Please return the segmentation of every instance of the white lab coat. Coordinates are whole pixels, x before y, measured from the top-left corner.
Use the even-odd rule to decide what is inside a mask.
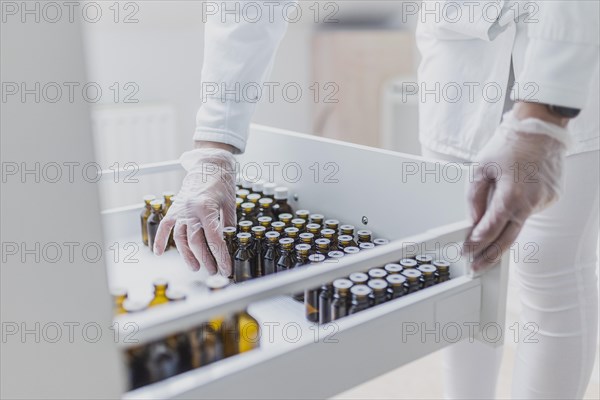
[[[575,140],[574,152],[598,149],[598,1],[526,1],[537,6],[537,24],[514,23],[515,16],[528,8],[518,7],[519,13],[506,12],[514,9],[513,2],[489,0],[465,1],[451,0],[453,4],[473,8],[469,3],[477,5],[473,11],[465,11],[457,21],[456,14],[438,21],[430,19],[419,25],[417,36],[423,59],[419,71],[421,83],[430,86],[439,82],[440,88],[473,87],[478,83],[481,90],[474,90],[474,99],[464,95],[454,102],[444,101],[433,99],[427,97],[420,104],[420,135],[422,143],[432,150],[462,158],[472,158],[492,135],[501,118],[504,97],[495,101],[496,97],[488,93],[487,101],[481,89],[506,88],[512,51],[519,90],[514,98],[586,109],[571,125]],[[252,2],[258,6],[262,16],[215,13],[207,16],[205,39],[202,104],[198,112],[194,139],[228,143],[243,153],[248,137],[249,125],[257,103],[252,97],[252,85],[262,85],[268,74],[276,51],[288,25],[279,11],[271,15],[265,2]],[[486,3],[500,4],[504,11],[495,18],[475,17],[486,7]],[[429,2],[443,5],[444,1]],[[532,84],[535,89],[534,98],[531,90]],[[224,86],[233,90],[223,91]]]
[[[498,1],[478,0],[470,15],[467,7],[468,1],[450,1],[461,8],[447,6],[445,1],[428,1],[423,3],[420,22],[417,31],[417,42],[422,58],[419,69],[420,107],[419,130],[422,145],[433,151],[465,159],[473,159],[494,132],[502,116],[512,57],[515,76],[515,84],[511,94],[513,100],[530,101],[584,109],[579,116],[568,124],[573,141],[568,154],[599,150],[599,38],[599,3],[595,1],[528,1],[520,3],[501,1],[502,12],[496,20],[481,17],[483,9],[493,10]],[[435,7],[447,10],[446,17],[436,20]]]

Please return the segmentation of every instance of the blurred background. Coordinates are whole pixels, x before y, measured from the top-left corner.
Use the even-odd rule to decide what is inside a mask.
[[[290,102],[277,90],[272,102],[262,99],[254,118],[255,123],[413,154],[419,154],[417,104],[402,98],[403,83],[415,82],[419,58],[414,39],[417,16],[412,8],[401,1],[354,1],[318,2],[319,19],[315,21],[315,2],[300,2],[304,15],[297,23],[291,23],[279,50],[269,81],[301,87],[302,95]],[[203,6],[201,1],[144,1],[119,3],[118,22],[103,17],[98,23],[84,24],[89,80],[111,91],[93,106],[94,139],[98,160],[104,169],[121,169],[136,180],[135,165],[173,160],[191,147],[196,113],[201,103],[201,71],[203,60],[204,27],[202,22]],[[442,396],[441,355],[436,353],[343,394],[338,398],[438,398]],[[182,177],[180,173],[174,172],[156,177],[141,177],[136,185],[103,183],[102,202],[104,209],[140,203],[142,194],[156,193],[156,189],[177,191]],[[508,398],[516,343],[507,342],[498,389],[499,398]],[[516,322],[519,308],[516,284],[510,282],[507,327]],[[599,399],[599,373],[598,358],[586,398]],[[116,17],[115,10],[108,10],[113,2],[105,2],[103,12]]]

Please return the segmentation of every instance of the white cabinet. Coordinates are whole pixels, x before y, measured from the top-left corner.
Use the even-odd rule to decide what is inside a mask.
[[[187,301],[115,318],[124,335],[131,332],[124,328],[130,323],[139,329],[134,336],[141,344],[198,326],[210,317],[247,307],[260,323],[262,332],[260,349],[239,355],[124,394],[125,398],[319,398],[331,396],[450,344],[488,324],[503,324],[506,287],[506,264],[483,276],[471,279],[460,253],[460,245],[468,232],[469,224],[465,219],[464,190],[467,174],[456,166],[429,162],[421,158],[262,127],[255,125],[247,152],[239,158],[241,171],[251,174],[257,173],[291,188],[292,207],[307,209],[374,232],[376,237],[390,238],[391,243],[332,263],[287,272],[258,279],[230,288],[225,292],[208,294],[201,282],[205,274],[189,272],[175,250],[170,250],[162,258],[155,257],[143,246],[137,254],[138,263],[126,263],[121,259],[109,266],[110,285],[128,287],[137,296],[150,296],[151,282],[156,276],[165,278],[188,293]],[[323,326],[312,325],[305,320],[303,306],[286,295],[358,271],[363,271],[419,253],[430,253],[452,262],[451,280],[389,302]],[[103,217],[107,244],[139,242],[139,206],[105,211]],[[179,168],[176,163],[166,163],[141,172],[159,173]],[[502,337],[487,338],[491,345],[501,343]],[[121,342],[122,349],[133,345]]]

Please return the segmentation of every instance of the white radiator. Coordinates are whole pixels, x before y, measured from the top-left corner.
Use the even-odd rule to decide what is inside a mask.
[[[176,119],[175,108],[167,104],[119,106],[97,106],[92,109],[92,118],[96,158],[102,169],[108,172],[101,182],[100,190],[103,209],[117,207],[141,201],[141,197],[146,194],[154,194],[158,197],[165,191],[177,191],[180,183],[180,174],[174,173],[164,175],[138,175],[138,165],[176,159],[179,155],[177,150]]]

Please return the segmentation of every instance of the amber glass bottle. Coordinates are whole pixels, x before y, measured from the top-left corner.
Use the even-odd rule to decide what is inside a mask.
[[[353,284],[351,280],[345,279],[338,279],[333,282],[333,290],[334,288],[333,298],[331,304],[331,320],[334,321],[348,315],[349,308],[350,304],[349,291]]]
[[[154,296],[149,305],[151,307],[170,302],[169,301],[166,292],[168,288],[168,282],[163,279],[158,279],[153,282],[154,290]]]
[[[163,216],[162,213],[162,202],[158,200],[154,200],[151,202],[152,212],[147,221],[148,243],[150,249],[153,249],[154,242],[158,228]]]
[[[252,221],[244,220],[245,221],[240,221],[238,224],[239,232],[242,233],[251,233],[251,229],[253,225],[253,223]]]
[[[274,195],[275,203],[273,206],[273,211],[276,217],[277,216],[282,213],[286,213],[293,214],[292,207],[288,203],[288,197],[289,193],[287,187],[276,187]]]
[[[305,290],[304,298],[305,300],[305,312],[307,320],[311,322],[319,322],[319,288],[314,288]],[[321,263],[325,260],[325,256],[321,254],[314,254],[310,255],[308,259],[310,264],[316,264]]]
[[[422,273],[418,269],[414,268],[404,269],[402,274],[407,280],[407,293],[412,293],[418,291],[421,287],[421,281]]]
[[[294,218],[296,219],[292,219],[291,224],[294,227],[298,229],[300,233],[302,233],[306,231],[306,220],[305,220],[301,218]]]
[[[262,226],[254,226],[252,229],[253,240],[252,245],[252,251],[254,255],[254,259],[253,264],[254,268],[251,275],[255,278],[259,277],[264,276],[264,244],[266,229]]]
[[[436,269],[433,265],[429,264],[420,264],[418,270],[422,273],[421,282],[421,287],[426,288],[435,285],[436,279],[435,275]]]
[[[294,240],[294,243],[297,243],[299,239],[299,231],[297,228],[293,227],[287,227],[289,228],[285,228],[284,232],[286,237]]]
[[[141,224],[142,240],[144,245],[148,246],[148,240],[147,221],[152,212],[151,202],[157,198],[153,195],[147,195],[143,197],[144,207],[140,215]]]
[[[388,299],[392,300],[393,299],[403,296],[407,292],[407,288],[406,279],[403,275],[399,274],[395,274],[386,276],[386,280],[389,286],[388,289]]]
[[[249,221],[253,223],[251,224],[256,224],[257,222],[257,212],[255,204],[250,202],[247,202],[242,204],[241,209],[242,207],[242,213],[241,217],[240,222],[245,221]]]
[[[234,280],[237,283],[243,282],[252,279],[252,272],[254,269],[253,260],[254,262],[254,255],[252,251],[252,237],[250,233],[237,233],[238,244],[238,248],[234,256],[233,264]]]
[[[322,254],[326,256],[329,252],[331,243],[330,243],[329,239],[321,238],[316,240],[315,239],[315,243],[316,249],[315,247],[316,252]]]
[[[277,263],[276,268],[278,273],[289,270],[294,266],[296,262],[295,257],[293,250],[294,243],[294,239],[290,238],[283,238],[279,240],[279,248],[280,254]]]
[[[338,250],[338,245],[336,232],[332,229],[327,228],[320,230],[320,237],[323,238],[330,240],[330,249],[333,250]]]
[[[325,217],[321,214],[310,214],[309,217],[309,223],[312,224],[316,224],[322,226],[324,222]]]
[[[265,234],[266,238],[263,260],[263,264],[264,274],[268,275],[272,274],[276,272],[276,264],[279,258],[278,245],[280,234],[274,231],[270,231]]]
[[[321,229],[321,225],[312,223],[306,225],[306,232],[313,234],[315,237],[315,238],[319,237]]]
[[[272,221],[275,217],[275,216],[272,209],[273,201],[273,199],[267,198],[261,198],[258,203],[259,203],[259,212],[257,216],[258,218],[265,217],[270,217]]]
[[[299,236],[299,243],[309,245],[311,248],[311,254],[314,250],[314,236],[312,233],[304,232],[306,233],[301,233]]]
[[[370,279],[368,282],[368,286],[371,288],[372,292],[370,296],[371,305],[375,306],[383,303],[388,300],[388,295],[387,291],[388,287],[387,281],[383,279]]]
[[[436,281],[439,283],[444,282],[450,279],[450,275],[449,271],[450,267],[450,263],[444,260],[435,260],[437,261],[433,261],[432,265],[437,268],[436,269]]]
[[[339,227],[340,235],[350,236],[351,238],[351,242],[350,246],[353,246],[358,247],[358,243],[354,240],[355,228],[354,226],[350,225],[343,225]]]
[[[281,235],[283,235],[284,234],[285,226],[286,228],[285,223],[284,223],[280,221],[276,221],[271,223],[271,227],[273,231],[277,232]]]
[[[372,294],[372,290],[367,285],[360,284],[354,285],[351,289],[351,293],[352,297],[351,304],[348,314],[354,314],[369,308],[370,304],[369,296]]]
[[[372,241],[372,232],[368,230],[360,230],[357,232],[358,238],[358,244],[363,243],[371,243]]]
[[[293,219],[293,215],[289,213],[281,213],[278,215],[278,219],[285,224],[286,227],[291,227],[291,220]]]
[[[295,213],[296,218],[301,219],[305,219],[303,220],[308,221],[310,216],[310,211],[302,209],[303,210],[297,210]]]
[[[342,251],[347,247],[357,247],[352,236],[348,235],[342,235],[338,236],[338,250]]]
[[[295,246],[296,255],[296,260],[295,264],[293,268],[297,268],[305,265],[309,263],[308,257],[310,256],[311,246],[308,244],[299,244]],[[304,302],[304,291],[294,293],[293,298],[297,301]]]

